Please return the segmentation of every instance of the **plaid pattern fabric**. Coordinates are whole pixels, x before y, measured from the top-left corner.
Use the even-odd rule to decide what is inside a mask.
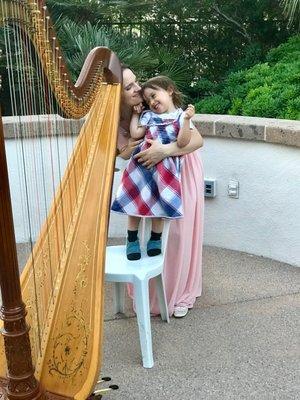
[[[116,197],[111,208],[114,211],[133,216],[140,216],[172,218],[179,218],[183,216],[180,180],[180,157],[170,157],[166,158],[149,170],[136,161],[133,156],[139,152],[148,148],[149,144],[143,141],[135,150],[123,174],[120,186],[117,191]],[[175,117],[169,114],[159,115],[147,111],[146,122],[146,138],[156,139],[163,143],[169,143],[175,140],[178,134],[180,126],[179,120],[182,110],[177,111]]]

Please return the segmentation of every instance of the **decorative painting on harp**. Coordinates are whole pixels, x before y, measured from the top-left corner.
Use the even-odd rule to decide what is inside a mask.
[[[4,31],[7,75],[10,91],[12,116],[8,117],[10,130],[6,132],[0,117],[0,269],[2,334],[0,340],[0,399],[87,399],[94,389],[100,370],[102,341],[104,264],[111,190],[115,158],[121,84],[121,69],[117,56],[107,48],[96,48],[89,53],[75,86],[71,80],[44,1],[0,0],[0,29]],[[15,185],[21,188],[17,210],[28,226],[21,241],[28,240],[30,248],[30,256],[19,278],[11,199],[10,191]],[[16,147],[15,154],[18,171],[13,176],[7,167],[6,152],[13,142]],[[66,126],[74,129],[66,134]],[[4,142],[4,135],[13,137]],[[78,128],[79,136],[72,135]]]

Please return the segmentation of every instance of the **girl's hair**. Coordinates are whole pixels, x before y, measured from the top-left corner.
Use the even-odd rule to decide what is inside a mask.
[[[183,102],[183,95],[178,89],[175,84],[169,77],[160,75],[162,76],[158,76],[151,78],[142,85],[142,95],[147,87],[155,90],[160,88],[166,90],[170,89],[173,91],[172,96],[173,103],[176,108],[178,108],[182,106]]]

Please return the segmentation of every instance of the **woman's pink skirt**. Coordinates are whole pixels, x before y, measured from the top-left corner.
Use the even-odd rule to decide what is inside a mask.
[[[171,222],[164,268],[164,280],[169,313],[170,317],[172,315],[176,306],[185,306],[192,308],[197,297],[201,295],[202,289],[202,255],[203,233],[204,190],[204,184],[203,169],[199,151],[185,155],[181,173],[181,179],[183,203],[184,217]],[[160,314],[155,291],[155,283],[153,280],[150,284],[150,306],[152,314]],[[132,288],[129,288],[129,294],[132,298]]]

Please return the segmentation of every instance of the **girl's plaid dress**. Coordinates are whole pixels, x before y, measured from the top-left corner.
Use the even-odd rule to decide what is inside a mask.
[[[141,165],[133,156],[151,146],[145,140],[145,138],[157,140],[164,144],[176,141],[179,130],[183,122],[183,112],[181,108],[171,113],[156,114],[151,111],[147,111],[143,113],[140,119],[140,125],[146,126],[146,130],[144,141],[135,149],[123,174],[121,182],[111,209],[116,212],[124,213],[131,216],[150,217],[179,218],[183,216],[180,180],[180,171],[181,157],[168,157],[163,160],[150,169],[148,169]]]

